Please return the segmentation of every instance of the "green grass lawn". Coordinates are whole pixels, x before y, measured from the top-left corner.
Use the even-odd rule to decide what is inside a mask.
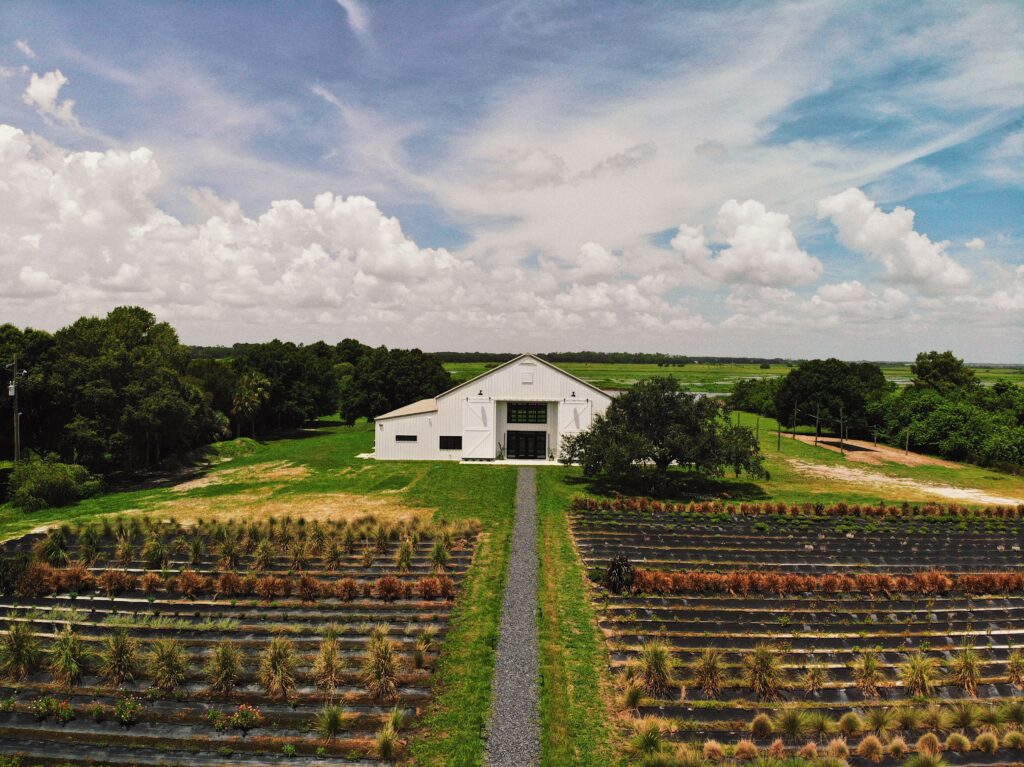
[[[736,381],[746,378],[783,376],[792,368],[787,365],[772,365],[762,369],[758,364],[696,363],[678,367],[662,367],[652,364],[560,363],[556,363],[560,368],[600,388],[629,388],[642,379],[657,376],[671,375],[679,379],[687,390],[714,393],[730,393]],[[998,380],[1009,380],[1015,383],[1024,383],[1024,367],[997,368],[975,367],[974,371],[983,383],[993,383]],[[446,363],[445,367],[459,383],[489,370],[487,363]],[[909,365],[881,365],[887,379],[898,384],[907,384],[911,378]]]

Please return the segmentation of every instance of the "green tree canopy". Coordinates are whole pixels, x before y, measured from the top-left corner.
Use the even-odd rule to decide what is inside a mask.
[[[931,388],[941,393],[960,388],[972,388],[977,386],[979,382],[973,370],[965,366],[963,360],[958,358],[950,351],[941,352],[931,351],[919,353],[911,367],[914,387]]]
[[[452,386],[452,379],[438,358],[418,350],[389,349],[382,346],[362,354],[358,359],[351,374],[345,378],[342,393],[342,413],[345,420],[350,423],[361,417],[372,418],[420,399],[436,396]]]
[[[721,476],[728,467],[738,473],[745,471],[754,476],[765,476],[762,459],[755,437],[749,428],[733,425],[722,405],[716,400],[681,391],[677,378],[659,377],[641,381],[633,388],[614,399],[605,413],[595,417],[592,427],[587,431],[564,437],[561,448],[561,462],[566,463],[580,462],[585,476],[605,478],[616,482],[646,479],[655,488],[664,484],[671,465],[713,476]]]
[[[823,430],[838,430],[841,418],[845,427],[853,434],[869,434],[875,425],[869,405],[882,397],[892,386],[887,383],[880,367],[873,363],[853,363],[831,358],[803,362],[784,377],[779,385],[774,398],[776,414],[782,423],[790,426],[814,424],[817,413]],[[794,409],[797,417],[794,423]]]

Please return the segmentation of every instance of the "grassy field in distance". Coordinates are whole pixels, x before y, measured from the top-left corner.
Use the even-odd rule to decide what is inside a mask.
[[[712,393],[728,393],[739,379],[785,375],[791,368],[787,365],[778,364],[763,368],[756,364],[695,363],[677,367],[662,367],[652,364],[581,363],[556,363],[560,368],[600,388],[621,389],[630,387],[643,378],[671,375],[679,379],[687,390]],[[1024,382],[1024,367],[974,367],[975,372],[984,383],[989,384],[999,380],[1008,380],[1019,384]],[[459,383],[481,374],[488,369],[487,363],[445,363],[445,367]],[[881,364],[882,369],[887,379],[901,385],[911,380],[910,365]]]

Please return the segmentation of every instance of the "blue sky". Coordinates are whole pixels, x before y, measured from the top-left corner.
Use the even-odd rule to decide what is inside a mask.
[[[145,304],[179,327],[186,341],[202,343],[282,337],[305,341],[356,336],[368,342],[438,349],[637,349],[684,353],[896,359],[926,348],[951,348],[974,361],[1024,361],[1024,6],[1018,3],[382,3],[321,1],[299,3],[4,3],[0,12],[0,200],[9,214],[0,221],[0,320],[49,327],[123,303]]]

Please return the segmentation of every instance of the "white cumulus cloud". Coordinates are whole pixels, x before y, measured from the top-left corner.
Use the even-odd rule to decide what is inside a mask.
[[[703,274],[721,283],[772,286],[797,285],[812,282],[821,275],[823,268],[821,262],[801,249],[791,228],[789,215],[768,210],[765,205],[755,199],[742,202],[732,199],[722,205],[717,215],[716,226],[719,235],[727,246],[714,252],[705,238],[703,227],[681,226],[671,243],[673,248],[682,254],[685,260]]]
[[[858,188],[849,188],[843,192],[822,199],[818,205],[818,218],[829,218],[837,228],[838,238],[847,248],[879,261],[885,268],[887,278],[894,282],[912,285],[923,293],[930,295],[962,291],[971,284],[971,274],[945,252],[948,242],[934,242],[914,229],[914,211],[898,205],[890,214],[883,211]]]
[[[78,121],[74,114],[75,101],[71,99],[58,100],[62,87],[69,81],[58,68],[42,75],[31,73],[30,81],[22,96],[22,101],[26,104],[35,108],[39,114],[46,118],[53,118],[63,123],[77,127]]]
[[[976,251],[984,250],[986,246],[986,243],[984,239],[975,237],[969,240],[965,243],[965,247],[971,250]]]

